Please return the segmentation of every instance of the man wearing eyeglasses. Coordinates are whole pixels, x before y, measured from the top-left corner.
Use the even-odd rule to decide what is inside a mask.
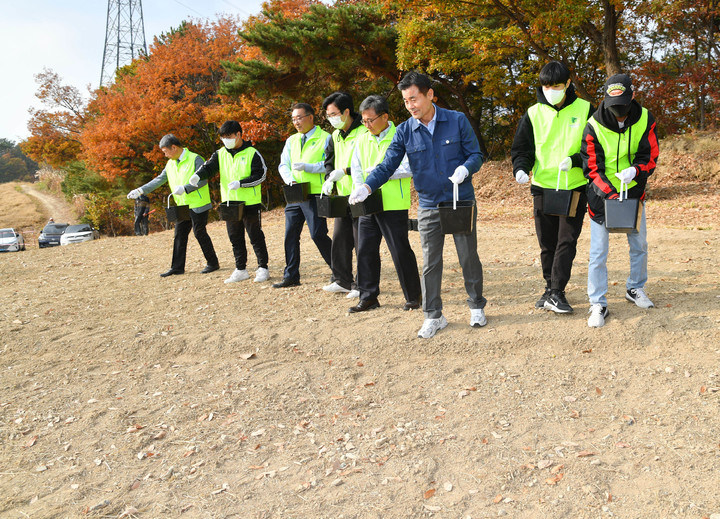
[[[324,177],[325,148],[330,135],[314,124],[314,109],[307,103],[296,103],[292,108],[292,123],[298,132],[288,138],[283,149],[278,170],[284,182],[288,185],[298,182],[310,183],[309,194],[320,194]],[[316,198],[312,195],[309,200],[287,204],[285,208],[285,238],[284,242],[286,264],[283,280],[272,285],[274,289],[300,285],[300,238],[304,223],[307,222],[311,236],[325,262],[330,266],[332,242],[328,235],[326,219],[318,216]]]
[[[378,300],[381,269],[380,244],[384,237],[391,255],[405,299],[404,310],[419,309],[421,296],[421,287],[416,258],[408,239],[408,210],[411,204],[411,172],[406,156],[395,172],[381,188],[383,211],[379,213],[360,217],[358,225],[357,274],[357,283],[360,294],[358,304],[348,310],[351,314],[374,309],[380,306]],[[359,108],[362,118],[362,124],[369,130],[359,137],[352,156],[351,169],[354,185],[362,185],[377,164],[381,162],[396,132],[396,126],[389,119],[389,108],[386,98],[372,94],[362,102]]]
[[[354,112],[352,96],[344,92],[334,92],[322,102],[328,120],[335,129],[327,143],[325,160],[326,180],[322,189],[324,194],[330,196],[334,185],[339,196],[349,196],[353,188],[350,166],[353,150],[358,138],[368,131],[361,123],[361,116]],[[323,287],[325,291],[337,293],[346,293],[348,298],[357,298],[360,292],[356,289],[352,265],[353,249],[358,250],[358,219],[352,217],[349,210],[345,216],[335,218],[331,252],[333,277],[330,284]]]

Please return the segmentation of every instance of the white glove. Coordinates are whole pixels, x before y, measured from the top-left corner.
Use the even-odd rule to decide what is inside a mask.
[[[182,184],[181,186],[179,186],[171,193],[174,195],[178,195],[178,196],[186,194],[185,188]]]
[[[200,181],[200,177],[197,174],[193,174],[188,181],[192,186],[197,187]]]
[[[565,172],[569,171],[572,167],[572,159],[569,157],[567,157],[560,162],[558,167],[560,171]]]
[[[339,169],[335,169],[328,175],[327,180],[328,181],[336,182],[340,180],[344,177],[345,173],[343,170]]]
[[[334,184],[334,182],[330,180],[326,180],[323,184],[321,189],[323,194],[327,196],[330,196],[332,192]]]
[[[635,177],[637,173],[636,167],[630,167],[614,174],[619,179],[625,184],[629,184]]]
[[[142,188],[136,188],[131,191],[127,194],[127,198],[130,199],[136,199],[143,194],[143,192]]]
[[[228,190],[236,190],[240,188],[241,186],[241,182],[238,180],[237,180],[230,182],[228,185]]]
[[[524,184],[528,182],[529,181],[529,177],[527,173],[526,172],[522,170],[518,170],[515,175],[515,178],[518,184]]]
[[[362,184],[356,186],[349,197],[348,203],[353,204],[361,203],[366,200],[371,193],[370,187],[366,184]]]
[[[306,167],[309,165],[307,163],[299,162],[295,162],[293,163],[292,164],[292,168],[293,170],[302,171],[307,171]]]
[[[449,179],[452,183],[457,184],[461,183],[468,177],[469,173],[468,169],[463,165],[459,165],[455,170],[453,174]]]

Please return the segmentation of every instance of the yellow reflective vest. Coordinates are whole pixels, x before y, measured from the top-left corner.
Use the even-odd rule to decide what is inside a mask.
[[[219,161],[220,185],[221,198],[222,202],[231,201],[243,201],[247,205],[261,204],[261,185],[233,190],[228,190],[228,184],[233,181],[237,180],[241,180],[251,175],[251,167],[253,158],[257,150],[250,146],[233,155],[224,147],[217,151]]]
[[[367,132],[358,137],[356,146],[359,159],[361,163],[363,179],[366,179],[368,175],[365,171],[380,163],[383,159],[396,131],[396,128],[393,122],[389,122],[390,127],[386,134],[380,141],[371,133]],[[411,177],[405,178],[393,179],[383,184],[380,190],[382,196],[383,206],[383,210],[408,210],[411,204],[411,196],[410,189]]]
[[[171,191],[173,191],[178,187],[187,185],[191,176],[195,173],[195,161],[198,155],[185,148],[183,154],[179,160],[170,159],[166,165],[165,170]],[[191,208],[201,207],[211,203],[208,184],[192,192],[182,195],[173,195],[176,205],[187,205]]]

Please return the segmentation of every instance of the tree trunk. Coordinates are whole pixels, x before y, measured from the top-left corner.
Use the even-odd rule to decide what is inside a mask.
[[[622,72],[617,45],[617,27],[619,19],[622,14],[622,9],[617,11],[609,0],[603,0],[604,12],[603,43],[603,49],[605,60],[605,64],[608,77]]]

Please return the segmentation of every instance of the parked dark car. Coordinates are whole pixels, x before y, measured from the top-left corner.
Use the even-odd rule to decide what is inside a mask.
[[[38,242],[39,248],[42,248],[60,245],[60,238],[63,233],[69,224],[65,223],[52,223],[46,225],[43,229],[38,238]]]

